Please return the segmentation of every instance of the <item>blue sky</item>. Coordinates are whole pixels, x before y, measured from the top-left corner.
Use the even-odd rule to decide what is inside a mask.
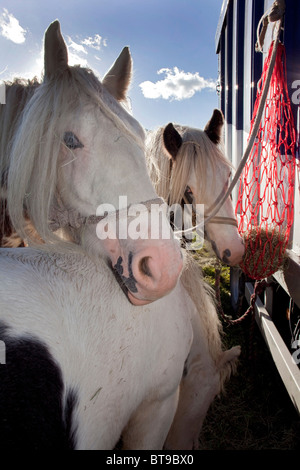
[[[0,80],[8,80],[16,76],[31,78],[35,75],[40,76],[43,67],[42,50],[44,32],[52,21],[56,19],[60,20],[62,33],[67,44],[71,63],[80,63],[93,69],[101,79],[125,45],[130,47],[134,65],[133,81],[129,92],[133,114],[145,128],[150,129],[173,122],[203,129],[210,116],[214,107],[218,107],[218,99],[215,89],[218,73],[218,62],[215,50],[215,34],[223,0],[63,0],[53,0],[45,2],[38,0],[0,0]]]

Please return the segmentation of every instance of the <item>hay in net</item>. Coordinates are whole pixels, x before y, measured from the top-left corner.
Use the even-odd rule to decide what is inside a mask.
[[[285,249],[286,245],[286,237],[280,232],[278,228],[264,228],[258,227],[245,232],[243,235],[245,246],[245,252],[243,260],[240,266],[249,277],[258,280],[260,280],[273,274],[277,271],[284,268],[288,259]]]

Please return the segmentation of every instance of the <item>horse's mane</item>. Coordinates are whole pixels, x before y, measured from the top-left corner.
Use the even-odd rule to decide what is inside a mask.
[[[176,157],[176,164],[171,166],[167,153],[164,147],[163,138],[164,127],[148,133],[147,138],[146,153],[148,169],[150,174],[151,180],[158,194],[171,204],[180,204],[185,192],[189,175],[194,167],[197,181],[201,181],[201,192],[199,196],[200,201],[206,190],[206,177],[208,160],[214,172],[219,160],[229,167],[231,164],[225,157],[221,147],[214,144],[207,135],[205,131],[175,124],[174,126],[181,136],[183,141]]]
[[[1,131],[0,136],[0,162],[1,186],[6,184],[6,179],[9,162],[9,158],[11,142],[14,136],[17,126],[18,120],[26,104],[33,94],[36,89],[40,84],[36,77],[31,80],[28,80],[17,78],[12,81],[6,81],[5,86],[6,104],[0,105],[0,127]]]
[[[42,84],[34,83],[32,89],[20,83],[24,94],[24,103],[19,117],[15,121],[14,129],[10,133],[10,148],[1,154],[1,167],[5,173],[8,169],[7,184],[7,203],[12,224],[21,237],[25,239],[29,236],[26,230],[26,221],[28,217],[39,235],[47,244],[58,243],[58,237],[50,231],[48,224],[48,216],[56,194],[56,186],[59,175],[59,157],[65,129],[66,118],[75,113],[79,115],[80,107],[88,101],[95,107],[95,112],[100,111],[109,119],[130,139],[140,146],[144,148],[143,131],[139,132],[129,118],[124,122],[118,111],[118,103],[113,100],[91,70],[76,66],[71,67],[50,80],[45,80]],[[26,94],[29,99],[25,100],[25,89],[32,92]],[[15,101],[17,104],[17,92]]]
[[[168,201],[169,205],[181,203],[184,195],[191,170],[195,169],[197,181],[201,181],[201,190],[198,198],[202,201],[202,196],[206,190],[206,178],[208,161],[215,173],[218,163],[222,162],[226,166],[230,168],[231,164],[225,157],[221,143],[218,147],[210,139],[205,131],[178,125],[173,125],[182,137],[183,142],[176,156],[176,164],[171,164],[170,157],[164,147],[163,136],[164,127],[148,133],[146,141],[146,155],[149,174],[158,195]],[[182,283],[194,302],[207,337],[208,345],[211,356],[216,365],[220,370],[220,392],[231,373],[235,371],[236,365],[236,359],[234,355],[232,360],[222,363],[224,352],[222,341],[222,325],[217,313],[214,292],[203,279],[202,268],[188,250],[185,255],[185,265],[181,277]]]

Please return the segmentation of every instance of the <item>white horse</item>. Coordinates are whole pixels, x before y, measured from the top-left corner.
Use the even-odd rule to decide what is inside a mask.
[[[6,448],[43,448],[112,449],[122,433],[123,447],[129,449],[159,449],[163,446],[180,449],[196,447],[203,419],[211,402],[236,364],[239,348],[223,351],[213,300],[204,283],[198,281],[188,290],[179,282],[173,291],[162,299],[175,285],[182,263],[178,248],[173,240],[99,240],[96,236],[96,206],[105,201],[117,207],[119,194],[128,194],[128,203],[156,198],[147,176],[142,148],[143,130],[118,102],[125,98],[131,70],[130,52],[125,48],[101,84],[89,70],[68,67],[66,50],[57,21],[49,28],[45,38],[45,82],[36,90],[35,84],[27,92],[32,98],[25,104],[21,119],[15,119],[9,133],[13,146],[12,153],[2,152],[1,161],[3,192],[8,200],[10,216],[20,235],[35,244],[34,249],[1,250],[0,338],[6,345],[7,366],[0,369],[2,387],[0,393],[2,446]],[[110,266],[111,264],[132,304],[147,306],[132,307],[118,286]],[[45,241],[44,246],[36,246],[37,236]],[[27,218],[33,223],[34,232],[28,230]],[[60,227],[59,235],[51,232]]]
[[[222,131],[224,120],[222,112],[215,109],[211,118],[204,130],[197,129],[170,123],[166,126],[148,134],[146,143],[148,168],[150,176],[158,195],[168,201],[170,205],[174,204],[189,203],[194,207],[198,204],[204,205],[205,232],[206,238],[210,241],[217,257],[229,265],[234,266],[241,262],[244,252],[244,245],[237,228],[237,224],[231,199],[227,199],[216,215],[212,218],[208,219],[224,195],[228,186],[232,168],[231,164],[222,151]]]
[[[169,202],[170,206],[178,204],[191,204],[195,209],[197,204],[205,204],[204,220],[209,216],[225,193],[231,172],[231,165],[222,152],[222,130],[224,119],[221,111],[215,110],[204,131],[183,126],[170,124],[148,133],[146,141],[146,152],[148,169],[151,179],[158,194]],[[240,350],[237,346],[225,352],[222,343],[222,327],[217,312],[212,293],[204,281],[202,271],[190,252],[186,252],[186,265],[181,277],[181,282],[196,306],[197,314],[192,316],[193,334],[193,342],[180,388],[180,397],[176,415],[166,443],[167,448],[175,449],[196,447],[200,430],[208,409],[214,398],[224,387],[225,382],[229,379],[231,372],[235,371]],[[238,229],[231,200],[229,198],[220,210],[217,215],[205,222],[205,233],[218,257],[230,265],[238,264],[242,259],[244,248]]]
[[[118,102],[125,97],[130,78],[131,62],[129,51],[126,47],[101,83],[91,71],[77,67],[68,67],[67,50],[57,21],[49,26],[45,36],[45,79],[25,106],[14,133],[11,151],[2,165],[5,195],[12,224],[31,247],[14,249],[2,249],[0,253],[0,338],[6,349],[6,365],[0,365],[0,446],[4,449],[45,449],[49,448],[113,449],[122,434],[125,449],[159,449],[163,446],[176,410],[179,386],[192,341],[190,314],[185,310],[190,302],[178,281],[183,261],[178,241],[173,239],[142,240],[100,239],[96,236],[97,206],[108,202],[118,209],[119,195],[127,195],[128,204],[156,200],[156,195],[146,169],[143,130]],[[27,216],[44,243],[39,245],[26,228]],[[122,281],[126,296],[118,286],[111,265]],[[64,233],[64,239],[51,231],[59,227]]]

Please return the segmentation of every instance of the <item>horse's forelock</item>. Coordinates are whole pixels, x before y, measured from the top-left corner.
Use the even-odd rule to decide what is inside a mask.
[[[176,164],[170,165],[170,160],[165,151],[162,138],[164,126],[149,135],[147,149],[147,161],[151,179],[154,184],[157,191],[164,199],[169,200],[170,204],[181,203],[188,181],[190,175],[190,171],[195,170],[197,181],[201,182],[199,199],[201,200],[206,188],[206,184],[207,165],[210,165],[214,176],[217,166],[220,164],[230,167],[231,165],[223,153],[220,147],[215,145],[209,138],[206,132],[200,130],[178,125],[173,125],[181,135],[183,142],[176,157]]]
[[[205,131],[196,129],[188,129],[183,138],[185,145],[189,148],[189,152],[181,148],[182,154],[186,156],[183,158],[193,158],[193,164],[196,175],[196,180],[202,184],[198,184],[198,200],[203,200],[207,189],[206,182],[207,184],[206,178],[208,174],[208,167],[213,181],[216,181],[216,170],[221,166],[230,168],[231,164],[224,154],[220,146],[216,145],[209,137]]]

